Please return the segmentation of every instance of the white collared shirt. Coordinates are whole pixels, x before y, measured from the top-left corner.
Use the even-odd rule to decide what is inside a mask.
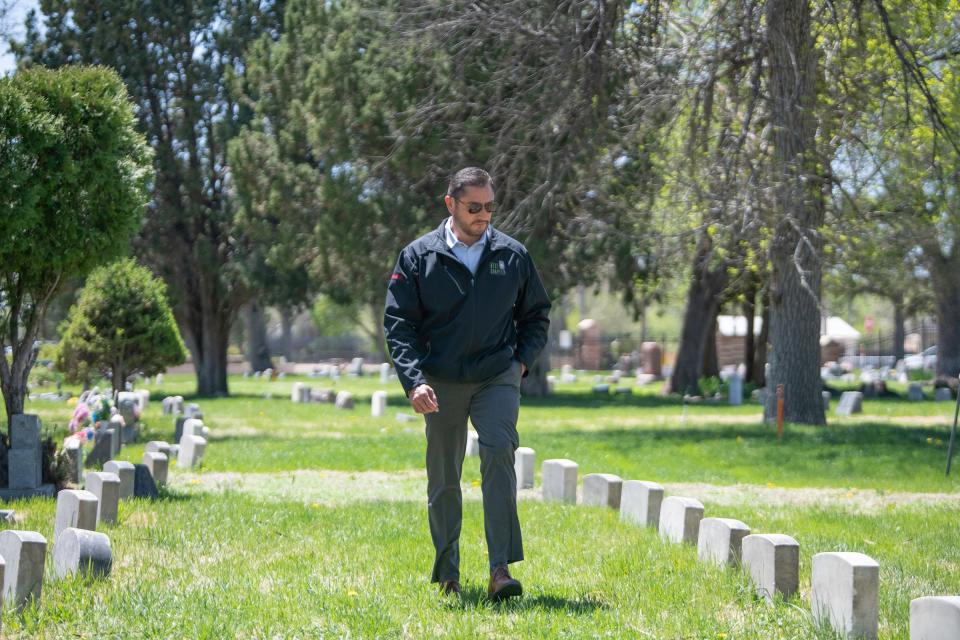
[[[452,229],[452,216],[447,219],[444,227],[446,244],[452,251],[457,258],[475,275],[477,270],[479,261],[481,257],[489,235],[489,225],[480,239],[472,245],[468,246],[458,239]]]

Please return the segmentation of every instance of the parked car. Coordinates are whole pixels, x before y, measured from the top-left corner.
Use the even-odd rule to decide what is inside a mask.
[[[932,370],[936,370],[937,356],[937,346],[934,345],[917,354],[907,355],[904,359],[904,366],[909,370],[923,369]]]

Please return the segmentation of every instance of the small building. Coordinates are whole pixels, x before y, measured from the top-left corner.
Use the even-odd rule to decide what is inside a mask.
[[[736,366],[744,362],[747,327],[747,320],[745,316],[719,315],[717,321],[717,332],[716,337],[719,367]],[[821,362],[836,361],[842,356],[855,354],[861,334],[842,318],[835,316],[829,316],[821,320]],[[762,317],[754,317],[754,336],[759,337],[762,327]]]

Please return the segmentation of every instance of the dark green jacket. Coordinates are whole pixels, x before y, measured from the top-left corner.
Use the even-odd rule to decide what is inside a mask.
[[[515,358],[530,368],[546,343],[551,303],[529,254],[521,243],[489,226],[488,238],[475,275],[455,256],[445,242],[444,227],[442,223],[439,228],[410,243],[400,254],[388,286],[384,322],[387,344],[402,386],[407,393],[426,381],[424,373],[441,380],[476,382],[504,372]]]

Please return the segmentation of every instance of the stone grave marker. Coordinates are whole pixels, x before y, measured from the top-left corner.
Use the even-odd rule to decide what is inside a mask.
[[[382,417],[386,412],[388,396],[386,391],[375,391],[372,396],[371,401],[371,413],[372,417]]]
[[[347,374],[351,376],[363,376],[363,369],[364,359],[360,357],[354,357],[351,361],[347,368]]]
[[[115,523],[118,515],[118,506],[120,497],[121,479],[117,474],[106,471],[102,472],[87,472],[85,479],[86,490],[93,494],[97,499],[97,512],[96,523]]]
[[[389,383],[390,376],[391,366],[390,364],[385,362],[380,365],[380,384],[384,385]]]
[[[534,487],[535,452],[532,448],[526,447],[519,447],[515,452],[515,471],[518,489],[529,489]]]
[[[99,578],[109,576],[112,566],[112,553],[108,536],[98,532],[75,528],[66,528],[55,541],[53,556],[54,572],[57,578],[62,579],[78,573],[84,576]]]
[[[149,469],[144,464],[136,464],[134,467],[134,497],[141,497],[154,499],[159,497],[159,493]]]
[[[910,603],[910,640],[957,640],[960,636],[960,596],[928,596],[914,599]]]
[[[465,455],[470,457],[479,456],[479,440],[478,435],[473,429],[468,429],[465,451]]]
[[[695,499],[687,497],[671,496],[664,499],[661,505],[659,528],[660,537],[675,544],[684,543],[696,545],[698,541],[700,522],[703,518],[704,508],[701,502]]]
[[[742,564],[751,579],[757,595],[769,602],[773,602],[776,593],[780,593],[785,599],[797,592],[799,585],[799,544],[792,537],[782,534],[752,534],[745,537],[742,542]]]
[[[355,406],[353,395],[348,391],[341,391],[336,394],[335,407],[341,409],[347,409],[352,410]]]
[[[828,622],[833,629],[843,637],[877,639],[878,624],[879,565],[875,560],[861,553],[851,552],[827,552],[814,555],[812,561],[812,576],[811,605],[815,624]]]
[[[541,472],[542,496],[544,501],[554,501],[575,504],[577,497],[577,484],[578,464],[568,459],[552,459],[544,461]]]
[[[949,387],[938,387],[935,391],[935,401],[940,402],[948,401],[947,402],[954,400],[953,399],[952,393]]]
[[[664,488],[658,483],[646,481],[629,480],[623,483],[620,509],[622,521],[655,528],[659,528],[661,507],[664,495]]]
[[[922,401],[924,398],[922,387],[920,383],[913,382],[909,384],[908,389],[908,400],[913,401]]]
[[[610,384],[597,384],[592,387],[592,393],[600,395],[609,395],[610,391]]]
[[[622,479],[614,474],[592,473],[584,476],[583,483],[582,505],[604,506],[615,509],[620,509],[622,486]]]
[[[60,532],[69,527],[73,527],[92,530],[96,529],[98,506],[98,498],[88,490],[79,490],[63,489],[57,495],[54,535],[54,540],[58,539]]]
[[[103,465],[104,472],[111,473],[117,476],[119,481],[119,499],[125,499],[132,498],[134,495],[135,469],[134,464],[126,461],[116,461],[112,460],[107,462]]]
[[[158,452],[163,454],[169,458],[170,450],[170,444],[165,441],[158,441],[154,440],[146,443],[144,451],[147,452]]]
[[[114,414],[110,419],[108,424],[111,430],[110,447],[110,458],[116,457],[122,448],[123,439],[122,438],[122,433],[125,427],[124,418],[118,414]]]
[[[831,392],[824,390],[821,394],[823,405],[823,409],[826,414],[829,411],[831,398],[832,396]]]
[[[853,414],[862,413],[863,393],[856,391],[847,391],[842,393],[841,397],[836,410],[836,415],[843,416],[848,416]]]
[[[738,406],[742,405],[743,399],[743,379],[738,373],[734,372],[727,378],[728,390],[728,401],[730,406]]]
[[[194,435],[189,435],[185,434],[181,440],[178,456],[178,465],[187,468],[192,468],[198,466],[202,460],[207,442],[204,438]]]
[[[727,566],[725,565],[735,566],[741,563],[743,538],[750,534],[750,528],[742,522],[735,519],[710,517],[701,519],[698,540],[698,558],[702,561]]]
[[[3,602],[20,609],[32,599],[39,607],[41,596],[47,541],[40,533],[20,530],[5,530],[0,533],[0,556],[4,560],[3,583]]]
[[[112,447],[115,431],[113,428],[106,427],[98,429],[95,433],[94,445],[91,451],[85,458],[85,466],[89,468],[101,466],[111,459]]]
[[[67,462],[67,481],[73,484],[79,484],[82,475],[83,461],[83,449],[80,441],[75,438],[67,438],[64,443],[63,449]]]
[[[162,486],[166,484],[168,472],[168,456],[157,451],[144,452],[143,462],[153,477],[157,486]]]
[[[11,447],[8,451],[8,486],[12,489],[35,489],[41,486],[42,480],[41,423],[38,416],[29,414],[15,414],[12,418],[10,429],[10,435]]]
[[[301,392],[305,385],[299,382],[295,382],[292,387],[291,394],[291,402],[298,403],[302,402],[301,396]]]

